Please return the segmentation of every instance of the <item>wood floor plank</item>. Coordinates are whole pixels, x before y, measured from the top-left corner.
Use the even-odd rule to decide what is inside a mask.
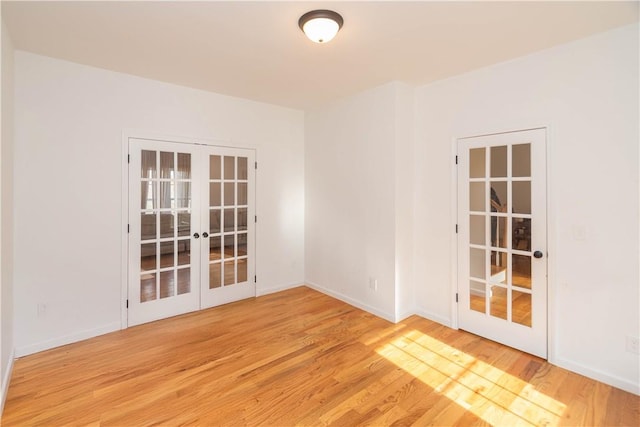
[[[640,397],[556,367],[540,359],[462,331],[457,331],[414,315],[395,325],[304,286],[286,291],[139,326],[18,359],[15,363],[2,421],[3,426],[62,425],[126,426],[177,425],[353,426],[358,425],[478,425],[640,425]]]

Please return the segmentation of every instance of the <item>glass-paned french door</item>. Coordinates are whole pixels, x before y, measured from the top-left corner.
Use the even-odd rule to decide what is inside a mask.
[[[255,170],[255,155],[253,150],[179,143],[131,138],[129,142],[129,204],[128,325],[134,325],[255,296],[254,206]]]
[[[459,139],[458,144],[458,297],[458,327],[546,359],[547,352],[546,169],[546,134],[544,129],[531,130]]]

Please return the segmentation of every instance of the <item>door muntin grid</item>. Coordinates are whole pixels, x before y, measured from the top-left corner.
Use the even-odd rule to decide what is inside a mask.
[[[531,227],[531,143],[513,144],[469,148],[468,156],[469,162],[468,178],[469,210],[467,217],[469,231],[468,235],[469,309],[508,322],[531,327],[533,308],[531,277],[532,240]]]
[[[249,158],[244,156],[213,154],[209,156],[209,255],[208,259],[209,289],[222,288],[248,282],[248,273],[249,253],[247,249],[248,242],[249,200],[248,192],[249,186]]]
[[[142,149],[141,154],[140,187],[140,275],[139,286],[141,303],[174,297],[192,292],[191,263],[191,255],[192,177],[192,154],[175,151]]]

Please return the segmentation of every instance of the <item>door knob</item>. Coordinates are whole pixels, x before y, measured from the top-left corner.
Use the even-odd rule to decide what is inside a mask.
[[[206,232],[203,232],[202,235],[203,238],[206,238],[210,235]]]
[[[543,257],[543,253],[540,251],[538,250],[534,252],[533,256],[536,258],[541,258]]]
[[[194,233],[193,237],[196,239],[197,239],[201,236],[197,233]]]

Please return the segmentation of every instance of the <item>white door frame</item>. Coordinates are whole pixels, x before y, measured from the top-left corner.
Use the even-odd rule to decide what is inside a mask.
[[[555,255],[557,251],[556,229],[555,194],[551,185],[553,178],[553,167],[555,131],[555,126],[548,124],[543,124],[536,126],[502,126],[495,129],[484,129],[476,131],[460,132],[459,136],[453,136],[450,141],[451,164],[450,175],[450,194],[452,194],[450,207],[451,217],[450,236],[451,242],[450,265],[451,280],[450,285],[451,311],[450,327],[459,330],[458,317],[458,303],[456,299],[458,291],[458,241],[456,227],[458,220],[458,173],[456,160],[458,155],[458,141],[463,138],[468,138],[531,130],[542,129],[546,131],[546,160],[547,227],[547,361],[553,364],[558,364],[556,353],[555,337],[556,323],[555,286],[556,270]]]
[[[233,148],[254,149],[256,163],[258,159],[258,150],[254,144],[234,144],[232,141],[202,137],[201,138],[170,135],[148,131],[126,129],[122,131],[121,148],[121,252],[121,304],[120,329],[128,329],[128,312],[127,308],[129,255],[128,243],[129,239],[128,232],[129,200],[129,169],[128,165],[129,145],[129,139],[146,139],[158,141]],[[258,170],[255,170],[255,186],[254,197],[255,213],[257,216],[257,192]],[[254,264],[257,269],[257,245],[254,245]],[[258,224],[255,224],[255,237],[257,241]],[[256,284],[256,295],[258,293]]]

